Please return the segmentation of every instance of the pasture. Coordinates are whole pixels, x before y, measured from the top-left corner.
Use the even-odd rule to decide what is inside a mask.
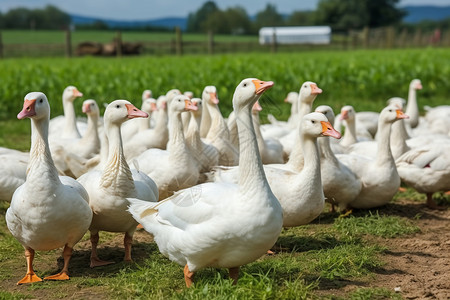
[[[378,209],[355,211],[349,218],[339,218],[339,214],[326,211],[309,225],[284,230],[273,249],[274,253],[242,267],[238,286],[233,286],[224,270],[207,269],[198,272],[195,285],[190,290],[184,287],[182,268],[161,255],[149,234],[140,229],[136,234],[132,252],[134,263],[128,264],[123,262],[122,234],[100,233],[99,255],[108,260],[115,260],[115,264],[94,269],[89,268],[90,243],[88,234],[76,245],[70,268],[72,280],[65,282],[46,282],[23,286],[14,285],[25,273],[26,266],[22,247],[8,232],[4,216],[9,204],[0,201],[0,299],[44,298],[51,299],[300,299],[362,299],[443,298],[448,295],[449,283],[444,279],[449,257],[448,226],[450,211],[435,211],[425,208],[423,196],[409,189],[403,193],[398,193],[392,203]],[[198,97],[206,85],[217,86],[222,114],[226,117],[232,111],[231,98],[236,84],[246,76],[275,81],[274,87],[264,95],[261,101],[263,117],[269,113],[282,120],[288,118],[290,107],[282,101],[289,91],[297,91],[305,80],[315,81],[324,92],[315,100],[314,107],[323,104],[330,105],[337,113],[343,105],[350,104],[358,111],[367,110],[380,111],[391,96],[407,98],[408,86],[412,78],[420,78],[424,87],[418,94],[419,107],[449,104],[450,82],[450,53],[447,48],[335,52],[327,51],[292,53],[168,57],[76,58],[7,59],[0,62],[0,146],[28,151],[30,144],[30,125],[28,121],[18,121],[15,116],[22,108],[23,96],[30,91],[43,91],[51,103],[52,117],[62,113],[61,94],[66,85],[75,85],[84,94],[83,99],[96,99],[104,112],[103,104],[118,99],[127,99],[140,107],[142,90],[151,89],[156,97],[173,88],[192,91]],[[35,269],[39,275],[46,276],[61,268],[62,260],[60,249],[36,254]],[[449,196],[435,194],[440,205],[449,206]],[[81,115],[81,102],[75,102],[77,115]]]

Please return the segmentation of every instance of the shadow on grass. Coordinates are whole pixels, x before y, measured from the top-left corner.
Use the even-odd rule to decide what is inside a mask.
[[[330,249],[340,245],[344,244],[344,242],[340,241],[334,237],[330,236],[325,236],[321,238],[310,237],[308,236],[287,235],[279,237],[275,245],[272,249],[276,252],[286,252],[290,253],[295,252],[304,252],[314,250]]]

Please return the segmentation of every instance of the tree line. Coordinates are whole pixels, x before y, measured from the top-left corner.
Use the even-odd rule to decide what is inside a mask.
[[[410,30],[420,29],[427,30],[437,28],[446,29],[450,28],[450,18],[440,21],[426,21],[416,24],[402,24],[402,20],[406,13],[403,9],[396,7],[400,0],[320,0],[317,9],[313,11],[294,11],[287,15],[280,14],[274,4],[267,4],[265,8],[252,17],[248,15],[245,9],[239,6],[228,8],[224,10],[220,9],[214,1],[207,1],[196,11],[189,14],[187,20],[187,32],[198,33],[211,31],[217,34],[241,34],[245,35],[256,34],[261,27],[270,26],[300,26],[329,25],[334,32],[345,32],[351,29],[361,29],[365,27],[374,28],[392,25]],[[5,13],[0,12],[0,28],[7,29],[64,29],[69,27],[71,23],[71,16],[51,4],[42,9],[14,8]],[[117,27],[113,28],[99,20],[92,24],[76,25],[80,29],[93,29],[97,30],[122,29]],[[122,28],[126,30],[164,31],[164,28],[147,26],[142,28]]]

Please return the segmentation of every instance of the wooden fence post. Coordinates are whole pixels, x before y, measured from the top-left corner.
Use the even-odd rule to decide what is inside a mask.
[[[276,30],[274,27],[273,31],[272,40],[271,47],[271,51],[272,53],[276,53],[277,51],[277,45],[276,34]]]
[[[117,31],[116,38],[116,55],[117,57],[121,57],[122,55],[122,44],[121,31]]]
[[[369,47],[369,27],[367,26],[366,25],[363,29],[362,33],[363,39],[363,47],[366,49],[370,48]]]
[[[65,53],[68,58],[72,57],[72,50],[71,33],[70,28],[67,28],[65,34]]]
[[[390,26],[386,28],[386,48],[390,49],[393,48],[394,48],[395,38],[395,30],[393,26]]]
[[[421,30],[420,28],[416,30],[413,40],[414,45],[412,46],[417,47],[421,46],[421,41],[422,35]]]
[[[213,53],[214,55],[214,37],[213,32],[212,30],[208,30],[208,54],[212,55]]]
[[[4,57],[3,54],[3,48],[2,35],[0,30],[0,59]]]
[[[180,27],[177,26],[175,29],[176,33],[176,53],[177,55],[181,55],[183,54],[182,41],[182,36]]]

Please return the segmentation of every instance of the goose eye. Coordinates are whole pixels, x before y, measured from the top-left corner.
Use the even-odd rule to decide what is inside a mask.
[[[389,108],[389,112],[392,112],[394,110],[390,109]]]
[[[248,84],[244,83],[243,86],[246,87],[247,85]]]
[[[314,120],[310,121],[314,124],[316,123]]]
[[[43,99],[40,99],[39,103],[43,103]]]
[[[116,108],[120,108],[120,105],[116,105]]]

